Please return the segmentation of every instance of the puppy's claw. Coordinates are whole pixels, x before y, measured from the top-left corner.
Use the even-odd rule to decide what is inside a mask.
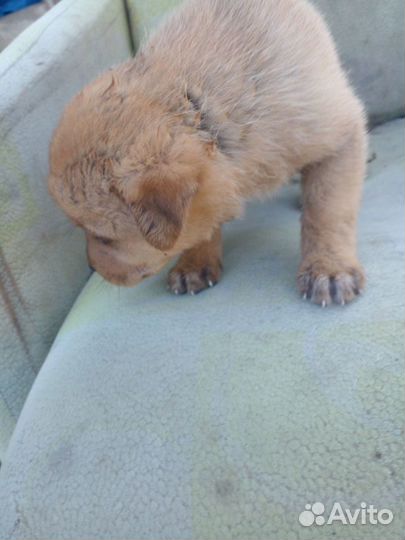
[[[181,266],[181,262],[170,271],[168,278],[169,289],[173,291],[176,294],[184,294],[188,293],[192,296],[196,295],[205,289],[214,287],[216,285],[220,278],[222,270],[222,265],[220,260],[216,260],[201,267],[197,266],[194,268],[189,266],[185,269]]]
[[[307,298],[312,302],[319,305],[323,308],[333,303],[344,306],[356,298],[363,291],[365,280],[364,274],[360,266],[350,266],[346,269],[341,267],[334,270],[330,268],[322,268],[320,263],[314,263],[304,268],[298,275],[298,286],[303,299]]]

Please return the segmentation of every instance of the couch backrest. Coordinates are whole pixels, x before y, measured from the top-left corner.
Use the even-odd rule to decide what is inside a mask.
[[[404,47],[405,35],[405,4],[403,0],[310,0],[324,16],[334,36],[342,62],[358,94],[364,102],[369,115],[371,125],[404,115],[404,96],[405,90],[404,73],[405,51]],[[178,0],[127,0],[134,34],[137,40],[142,39],[156,24],[164,13],[182,2]]]
[[[341,59],[355,88],[365,104],[372,125],[404,115],[405,71],[405,50],[404,46],[405,32],[405,4],[403,0],[312,0],[323,14],[328,23],[337,44]]]

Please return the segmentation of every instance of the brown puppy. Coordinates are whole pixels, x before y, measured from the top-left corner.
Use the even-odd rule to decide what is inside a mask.
[[[190,0],[174,13],[130,61],[106,73],[79,93],[67,107],[51,144],[50,192],[69,217],[86,231],[89,262],[104,278],[119,285],[133,285],[143,278],[159,271],[174,255],[183,254],[169,276],[169,286],[174,293],[196,293],[217,282],[221,274],[221,224],[241,215],[245,199],[265,195],[287,182],[295,171],[303,172],[302,260],[297,278],[301,295],[323,306],[335,301],[341,305],[353,299],[364,287],[364,275],[356,255],[356,221],[365,166],[366,141],[363,108],[350,87],[338,59],[334,44],[322,18],[306,0]]]

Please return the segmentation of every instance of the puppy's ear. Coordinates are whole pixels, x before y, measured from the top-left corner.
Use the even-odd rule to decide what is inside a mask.
[[[140,188],[136,201],[131,204],[133,214],[141,232],[147,241],[154,247],[161,250],[170,249],[175,243],[180,233],[187,210],[193,196],[197,190],[197,185],[178,181],[162,181],[145,181]]]

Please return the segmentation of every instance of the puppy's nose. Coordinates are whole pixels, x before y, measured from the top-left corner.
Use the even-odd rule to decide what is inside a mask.
[[[96,271],[94,267],[90,264],[88,266],[91,271],[94,272]]]

